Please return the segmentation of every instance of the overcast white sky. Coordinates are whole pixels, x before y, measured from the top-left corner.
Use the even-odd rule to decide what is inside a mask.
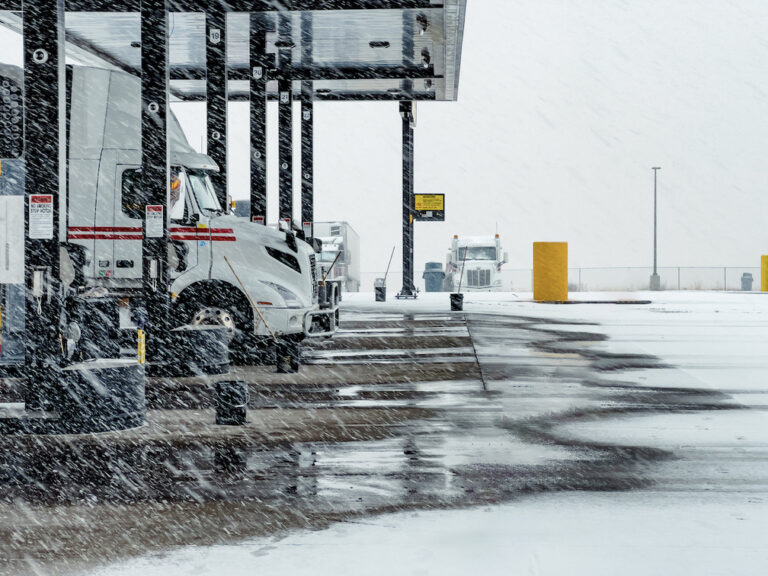
[[[446,223],[416,223],[417,284],[425,261],[443,259],[452,234],[492,234],[497,226],[513,268],[530,267],[532,241],[568,240],[571,266],[644,266],[652,263],[652,165],[663,166],[659,174],[659,265],[759,265],[759,255],[768,251],[768,34],[768,3],[763,0],[616,1],[576,0],[469,0],[458,103],[426,103],[419,105],[416,138],[416,192],[446,194]],[[400,122],[395,103],[322,103],[316,105],[316,220],[348,220],[361,234],[364,271],[383,271],[392,246],[401,244]],[[248,196],[247,105],[237,104],[231,108],[231,192],[235,198]],[[193,144],[199,148],[203,106],[188,104],[176,107]],[[271,154],[271,219],[276,218],[276,156]],[[2,31],[0,57],[6,61],[16,40]],[[276,117],[272,117],[271,139],[276,139]]]

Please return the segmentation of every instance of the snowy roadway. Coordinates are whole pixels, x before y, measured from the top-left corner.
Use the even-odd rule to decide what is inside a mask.
[[[209,383],[197,379],[149,382],[149,426],[122,434],[54,439],[0,439],[0,574],[128,575],[299,574],[765,574],[768,570],[768,409],[764,379],[767,361],[768,297],[759,294],[667,293],[654,294],[585,294],[581,299],[651,299],[651,304],[539,305],[513,294],[467,294],[464,314],[447,312],[447,294],[424,294],[415,302],[373,303],[369,293],[347,297],[340,334],[306,352],[307,364],[299,375],[277,375],[267,368],[237,368],[234,375],[250,383],[250,423],[242,428],[212,426]]]

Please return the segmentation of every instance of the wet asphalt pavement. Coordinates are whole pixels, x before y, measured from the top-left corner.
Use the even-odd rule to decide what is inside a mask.
[[[242,427],[215,426],[211,382],[200,379],[151,380],[146,391],[150,409],[147,427],[122,433],[49,437],[0,437],[0,574],[44,574],[65,573],[139,554],[183,545],[227,543],[295,528],[321,528],[328,524],[396,510],[460,507],[506,502],[532,493],[578,490],[631,490],[680,480],[673,466],[657,477],[662,464],[678,460],[676,450],[624,443],[618,446],[565,433],[569,425],[630,415],[742,409],[741,405],[717,391],[632,384],[621,377],[629,371],[665,368],[655,356],[606,353],[598,326],[565,324],[535,318],[442,312],[404,314],[357,306],[345,310],[337,336],[306,349],[300,374],[276,374],[271,367],[236,367],[227,379],[247,380],[250,388],[249,423]],[[5,382],[3,401],[13,401],[13,382]]]

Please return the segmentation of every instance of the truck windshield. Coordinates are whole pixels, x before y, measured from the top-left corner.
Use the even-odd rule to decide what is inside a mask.
[[[204,211],[208,211],[221,212],[221,208],[209,177],[205,172],[188,172],[187,175],[190,186],[200,209]]]
[[[496,260],[496,247],[480,246],[475,247],[461,247],[458,251],[458,260],[462,262],[465,258],[465,251],[466,253],[466,260]]]

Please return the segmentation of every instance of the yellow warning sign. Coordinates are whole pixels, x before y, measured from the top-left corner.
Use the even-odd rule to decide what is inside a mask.
[[[444,211],[444,194],[438,194],[431,195],[425,194],[415,194],[415,204],[414,209],[417,211]]]

